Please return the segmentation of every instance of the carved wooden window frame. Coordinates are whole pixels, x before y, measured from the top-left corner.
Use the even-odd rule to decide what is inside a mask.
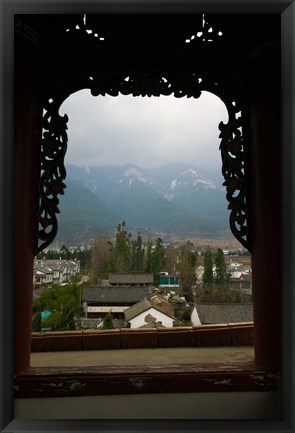
[[[115,96],[119,93],[137,95],[136,88],[140,90],[138,96],[155,96],[174,93],[176,97],[199,97],[201,91],[208,91],[219,97],[226,105],[229,116],[229,123],[219,125],[221,142],[222,167],[230,210],[230,225],[234,234],[246,248],[250,249],[247,225],[247,218],[244,146],[242,130],[242,118],[236,115],[242,111],[242,102],[239,97],[241,89],[239,82],[228,87],[225,80],[199,73],[183,74],[159,74],[152,71],[138,72],[131,70],[113,70],[82,74],[74,68],[70,71],[59,70],[44,96],[44,110],[43,127],[45,131],[41,142],[41,167],[39,221],[40,226],[39,235],[40,244],[38,250],[42,250],[51,243],[57,232],[58,195],[63,193],[66,174],[64,161],[67,145],[66,125],[68,118],[60,116],[58,111],[64,100],[74,91],[89,88],[94,96],[106,93]],[[73,371],[69,369],[50,371],[38,375],[38,372],[17,377],[15,387],[23,386],[20,397],[29,397],[36,396],[46,382],[46,394],[42,396],[93,395],[115,393],[178,392],[240,390],[268,390],[276,388],[278,377],[272,372],[260,371],[254,366],[244,366],[238,370],[205,371],[202,367],[198,372],[193,368],[184,366],[170,367],[162,366],[155,371],[152,366],[141,369],[128,368],[120,371],[116,368],[107,371]],[[67,91],[63,90],[62,82],[67,83]],[[73,377],[78,384],[73,391]],[[68,79],[74,78],[70,82],[73,87],[69,90]],[[63,380],[64,386],[58,388]],[[141,383],[145,385],[142,390]],[[184,83],[190,83],[184,87]]]
[[[219,147],[221,154],[222,165],[221,169],[226,189],[226,197],[230,212],[229,223],[232,233],[245,248],[251,251],[248,233],[247,188],[245,169],[245,142],[242,129],[243,125],[242,113],[243,109],[241,100],[242,86],[237,82],[228,86],[221,77],[196,71],[186,72],[156,72],[148,70],[141,71],[122,69],[81,70],[77,67],[66,71],[61,70],[59,76],[54,77],[44,99],[43,134],[41,145],[41,175],[39,189],[39,210],[38,253],[46,248],[55,238],[58,228],[58,222],[57,217],[59,200],[58,195],[64,194],[66,173],[64,162],[68,142],[67,131],[68,115],[59,115],[59,110],[63,102],[75,91],[89,89],[93,96],[103,96],[107,94],[114,97],[120,95],[131,95],[135,97],[155,97],[172,95],[177,98],[190,97],[198,99],[203,91],[210,92],[219,98],[225,104],[228,115],[228,123],[220,122],[219,126],[221,142]],[[87,27],[79,29],[83,37]],[[69,80],[73,86],[68,85]]]

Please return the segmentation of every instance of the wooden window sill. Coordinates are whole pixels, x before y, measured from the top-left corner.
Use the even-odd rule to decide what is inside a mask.
[[[95,368],[91,367],[63,368],[33,368],[28,372],[15,377],[15,398],[69,397],[82,396],[132,394],[161,393],[181,393],[198,392],[269,391],[278,389],[280,374],[275,371],[265,371],[254,365],[197,364],[191,365],[139,366],[126,366],[120,367],[116,366]]]

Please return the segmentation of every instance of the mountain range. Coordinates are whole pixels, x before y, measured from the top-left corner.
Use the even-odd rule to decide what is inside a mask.
[[[160,168],[144,169],[132,164],[127,164],[119,166],[83,166],[68,164],[66,168],[67,172],[65,195],[60,197],[59,208],[61,212],[58,216],[59,228],[56,240],[71,245],[75,245],[87,242],[101,232],[113,235],[118,224],[125,220],[129,231],[139,231],[143,234],[172,236],[177,235],[210,238],[225,236],[229,233],[229,214],[221,175],[205,170],[186,164],[170,164]]]

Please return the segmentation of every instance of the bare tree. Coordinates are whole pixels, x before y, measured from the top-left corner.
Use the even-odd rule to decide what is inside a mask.
[[[93,247],[91,251],[91,278],[93,283],[97,284],[100,278],[108,278],[108,273],[111,269],[112,257],[112,245],[109,236],[103,233],[97,234],[97,236]]]

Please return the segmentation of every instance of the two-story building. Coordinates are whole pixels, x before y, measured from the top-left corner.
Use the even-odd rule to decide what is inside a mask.
[[[103,319],[109,312],[112,314],[113,319],[125,319],[125,310],[138,302],[150,296],[152,292],[153,278],[153,274],[143,273],[111,273],[108,280],[101,286],[85,287],[82,297],[82,301],[86,318],[99,318]]]

